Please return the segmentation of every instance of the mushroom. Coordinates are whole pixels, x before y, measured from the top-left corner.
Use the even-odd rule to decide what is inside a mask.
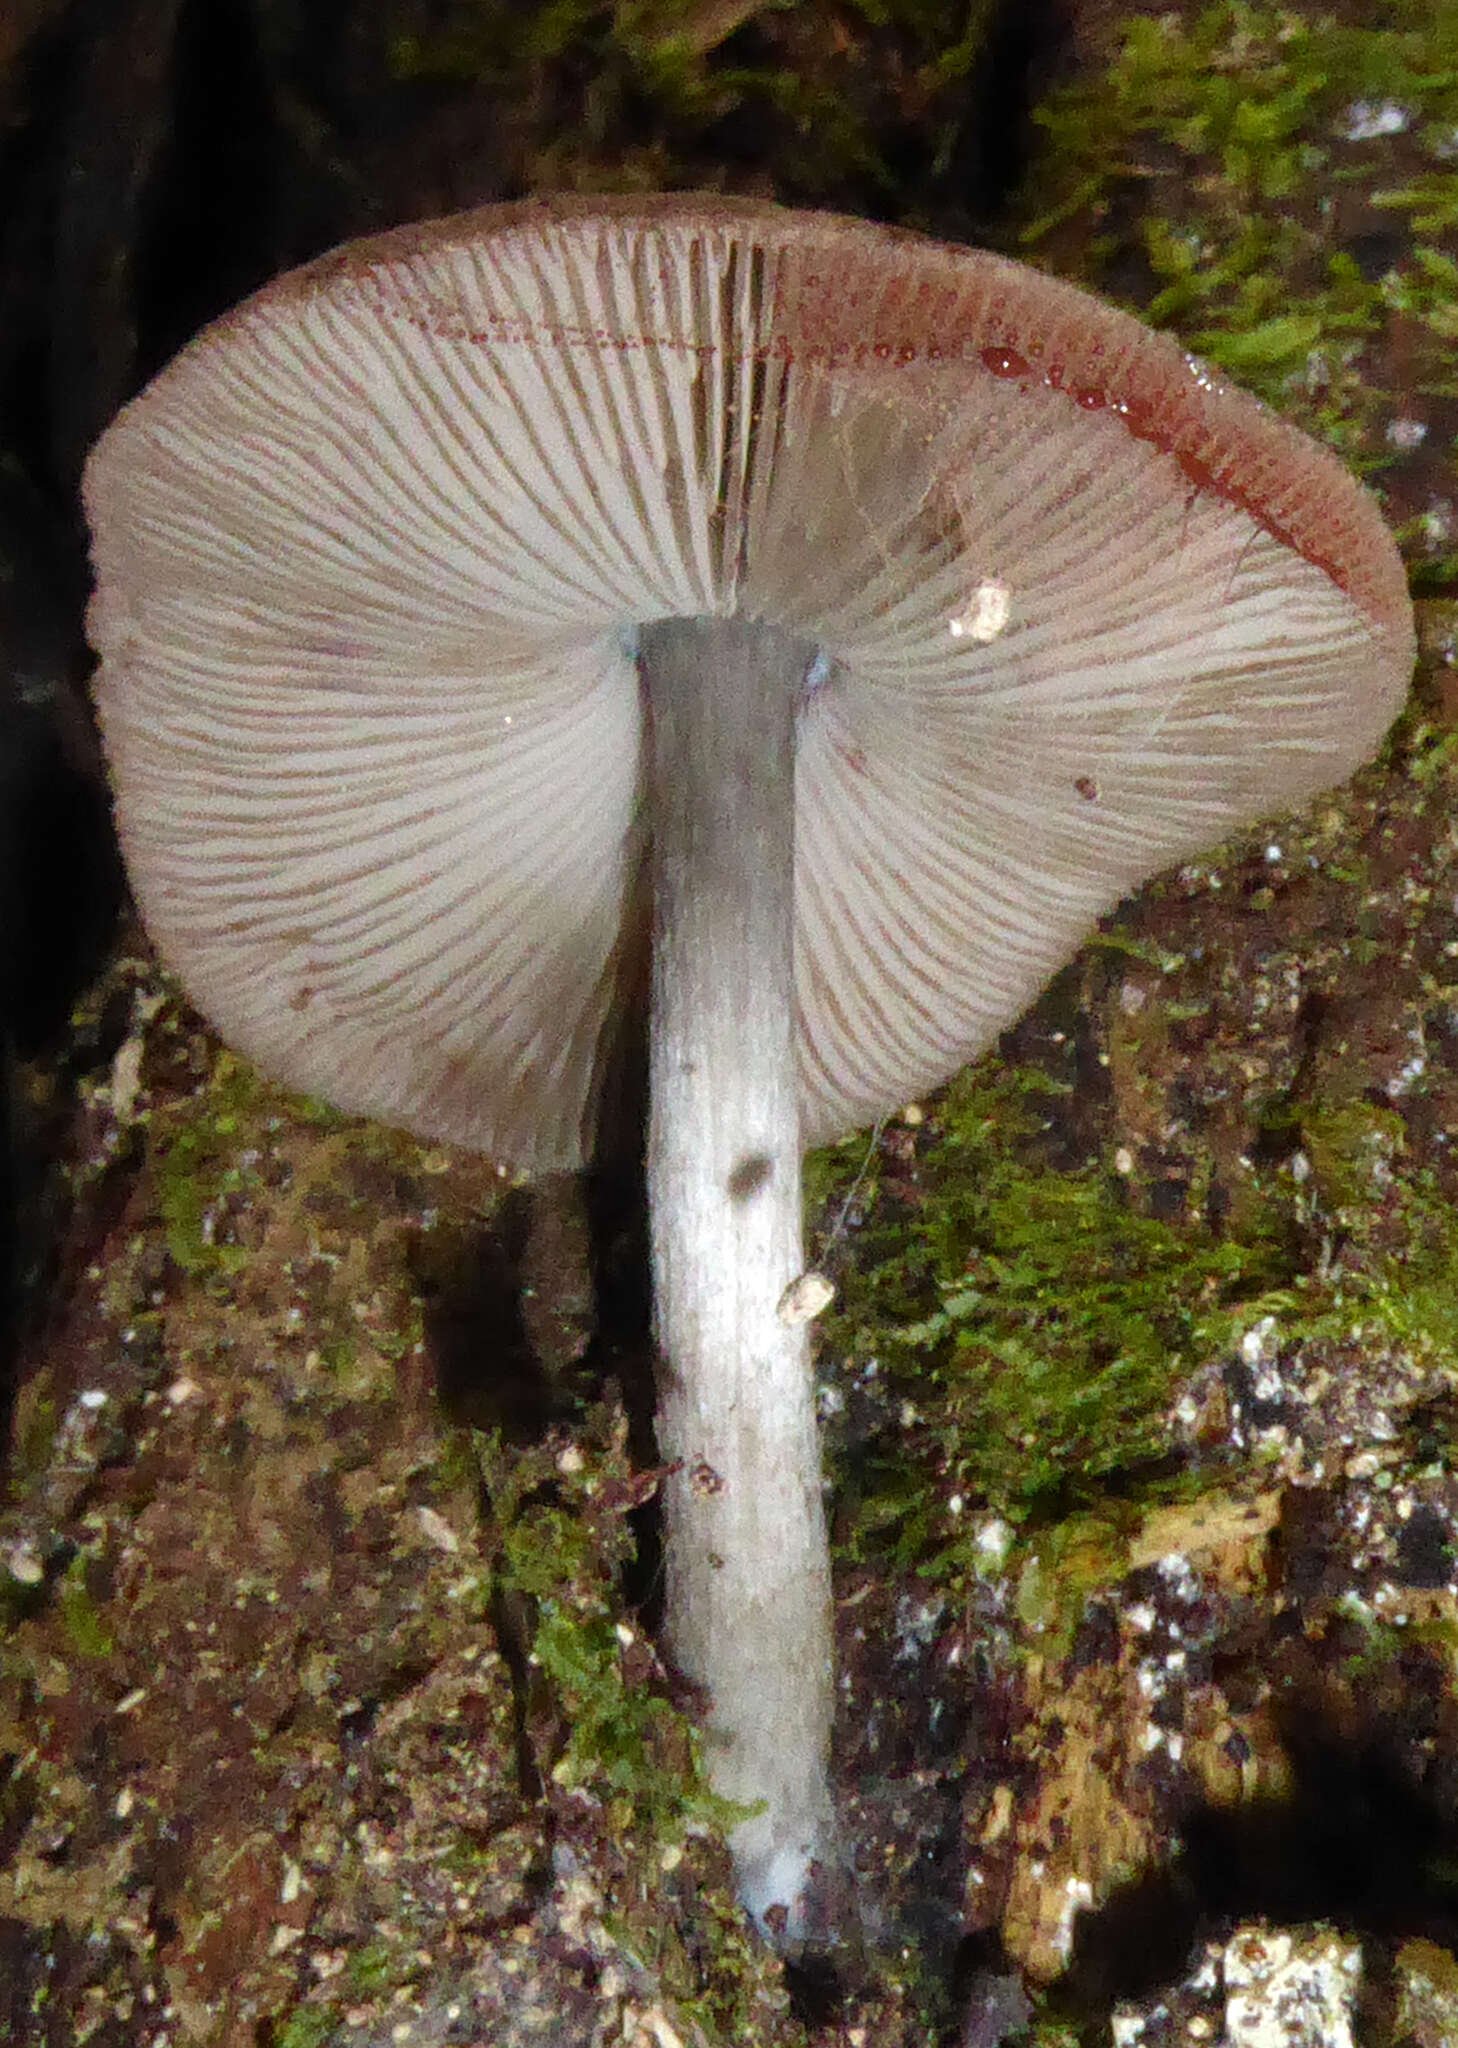
[[[808,1329],[791,1290],[802,1272],[801,1149],[853,1130],[948,1076],[1013,1020],[1105,911],[1147,875],[1345,777],[1373,751],[1404,696],[1414,645],[1401,564],[1373,504],[1332,457],[1123,312],[1007,260],[852,221],[697,196],[501,206],[352,244],[274,283],[199,336],[106,431],[87,469],[100,712],[134,892],[159,951],[227,1039],[290,1085],[531,1170],[582,1164],[651,921],[649,1177],[672,1654],[705,1694],[712,1783],[751,1812],[731,1837],[743,1899],[786,1939],[815,1933],[840,1853],[827,1777],[833,1677],[829,1578]]]

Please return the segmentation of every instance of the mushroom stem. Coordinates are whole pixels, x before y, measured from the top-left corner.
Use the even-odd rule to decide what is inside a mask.
[[[670,1648],[682,1671],[707,1693],[710,1780],[722,1797],[760,1810],[731,1835],[741,1896],[751,1912],[785,1940],[805,1939],[820,1908],[814,1879],[833,1865],[833,1820],[827,1773],[832,1701],[829,1569],[808,1332],[779,1318],[777,1305],[802,1268],[802,1210],[793,974],[795,719],[814,647],[757,620],[700,618],[662,621],[643,631],[638,659],[650,710],[654,901],[648,1181],[659,1371],[658,1448],[671,1469],[666,1485],[667,1620]]]

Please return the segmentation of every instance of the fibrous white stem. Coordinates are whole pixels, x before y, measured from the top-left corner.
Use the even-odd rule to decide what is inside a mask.
[[[667,620],[644,631],[639,656],[650,712],[654,898],[648,1180],[659,1368],[658,1447],[673,1468],[666,1494],[667,1617],[670,1647],[680,1667],[708,1696],[708,1757],[714,1788],[739,1804],[764,1806],[731,1837],[742,1897],[759,1920],[780,1904],[789,1939],[806,1932],[816,1865],[830,1865],[834,1835],[827,1771],[832,1701],[829,1572],[807,1326],[781,1320],[776,1305],[802,1269],[801,1183],[793,1001],[794,736],[797,703],[814,648],[762,623],[741,619]]]

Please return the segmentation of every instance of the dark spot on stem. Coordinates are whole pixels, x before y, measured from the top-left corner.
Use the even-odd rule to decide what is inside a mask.
[[[772,1177],[774,1163],[766,1154],[747,1155],[736,1163],[729,1176],[727,1184],[729,1195],[736,1203],[746,1201],[766,1186]]]

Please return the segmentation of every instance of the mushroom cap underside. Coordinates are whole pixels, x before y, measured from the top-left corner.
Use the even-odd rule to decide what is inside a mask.
[[[644,736],[634,635],[652,619],[749,612],[822,650],[797,690],[795,989],[804,1141],[842,1134],[944,1078],[1011,1022],[1103,913],[1142,878],[1344,777],[1372,752],[1403,699],[1414,651],[1402,566],[1372,501],[1329,455],[1123,313],[1004,259],[826,216],[691,199],[502,207],[355,244],[275,283],[201,335],[110,427],[88,465],[98,700],[130,876],[157,947],[225,1037],[285,1081],[345,1106],[527,1166],[576,1165],[586,1154],[616,1015],[641,978]]]

